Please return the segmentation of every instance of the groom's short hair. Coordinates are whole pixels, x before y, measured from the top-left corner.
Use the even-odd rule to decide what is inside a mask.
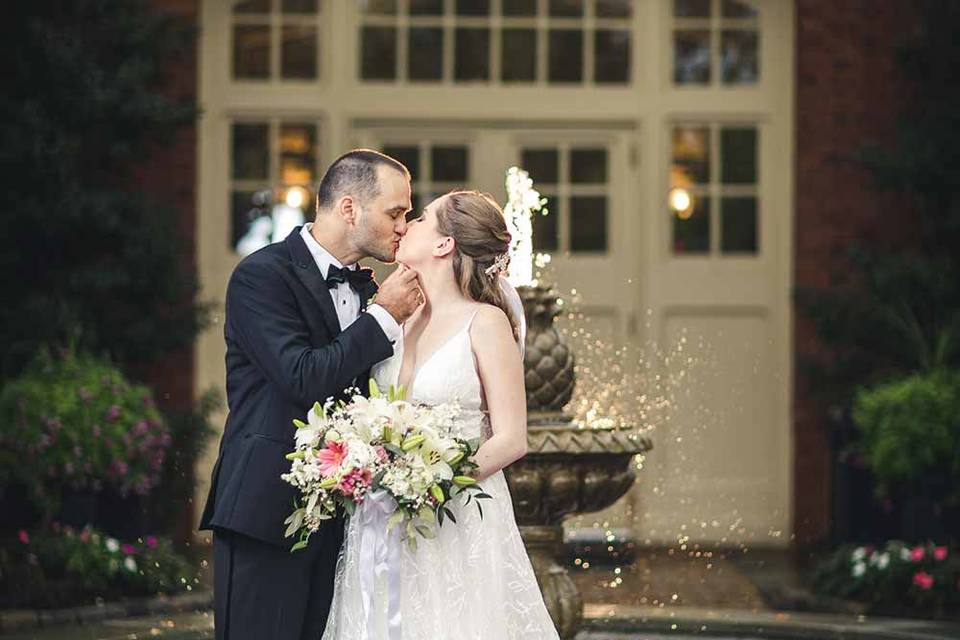
[[[326,171],[319,184],[317,195],[317,214],[333,206],[337,200],[345,195],[351,195],[359,199],[361,206],[380,194],[377,172],[378,166],[385,166],[400,172],[409,180],[410,174],[406,167],[399,161],[385,154],[369,149],[355,149],[344,154],[335,160]]]

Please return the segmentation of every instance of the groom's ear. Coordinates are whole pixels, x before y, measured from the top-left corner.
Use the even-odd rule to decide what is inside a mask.
[[[448,236],[437,239],[434,245],[433,254],[437,257],[444,257],[451,254],[455,248],[455,238]]]
[[[338,202],[336,212],[343,220],[351,225],[355,223],[358,212],[353,199],[352,196],[342,196]]]

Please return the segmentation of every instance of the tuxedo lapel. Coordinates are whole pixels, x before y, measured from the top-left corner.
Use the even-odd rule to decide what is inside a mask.
[[[318,304],[324,321],[332,336],[338,335],[341,331],[340,323],[326,283],[321,273],[300,234],[301,227],[296,227],[287,237],[285,242],[290,252],[292,268],[295,274]]]

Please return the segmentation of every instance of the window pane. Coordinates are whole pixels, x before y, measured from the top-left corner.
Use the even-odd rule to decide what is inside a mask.
[[[536,31],[532,29],[502,29],[501,79],[506,82],[516,82],[520,81],[533,82],[536,76]]]
[[[603,252],[607,250],[607,231],[606,198],[602,196],[575,196],[570,198],[570,245],[571,251],[580,252]]]
[[[757,11],[751,2],[742,0],[723,0],[722,5],[722,16],[730,18],[751,18],[757,16]]]
[[[232,125],[232,175],[234,179],[267,179],[269,170],[268,135],[268,126],[264,124],[237,124]]]
[[[675,253],[705,253],[709,251],[710,224],[710,199],[696,197],[692,207],[684,212],[672,213],[673,227],[673,249]]]
[[[696,18],[709,17],[711,0],[674,0],[674,11],[676,17],[685,17]]]
[[[272,222],[270,222],[271,193],[269,189],[259,191],[234,191],[231,195],[231,216],[230,247],[245,255],[271,242],[272,230]],[[251,223],[260,218],[264,219],[255,227],[251,229]]]
[[[551,16],[562,17],[579,17],[583,15],[583,0],[550,0],[549,5],[549,11]]]
[[[419,149],[415,146],[384,146],[383,153],[401,162],[410,171],[413,183],[417,181],[419,174]]]
[[[755,128],[723,128],[721,132],[721,165],[722,183],[727,184],[754,184],[757,180],[757,133]]]
[[[316,128],[310,124],[284,124],[280,131],[280,178],[282,183],[286,185],[300,185],[312,183],[315,179]]]
[[[455,80],[460,81],[483,81],[489,79],[489,47],[490,33],[489,29],[465,28],[457,28],[456,33],[455,62]]]
[[[316,29],[311,26],[284,26],[282,30],[281,75],[285,78],[315,78],[317,74],[317,36]]]
[[[618,83],[623,84],[629,82],[630,74],[630,62],[631,32],[627,30],[595,30],[595,64],[594,75],[596,83]]]
[[[596,5],[596,15],[599,17],[630,17],[632,14],[632,4],[631,0],[597,0]]]
[[[527,171],[535,186],[539,184],[557,184],[559,180],[559,155],[555,149],[524,149],[522,153],[522,169]]]
[[[443,32],[441,28],[409,28],[409,62],[408,75],[411,80],[442,80],[443,50],[442,52]]]
[[[317,9],[317,0],[282,0],[281,9],[283,13],[301,14],[304,13],[315,13]]]
[[[441,15],[443,12],[443,0],[410,0],[410,14],[415,15]]]
[[[361,2],[360,6],[363,12],[367,14],[389,15],[393,15],[397,13],[397,0],[365,0],[365,2]]]
[[[721,200],[722,225],[721,250],[726,253],[742,252],[757,253],[757,202],[755,197],[726,197]]]
[[[396,30],[392,27],[368,27],[363,27],[361,42],[362,55],[361,66],[361,75],[363,79],[376,80],[391,80],[396,78]]]
[[[537,0],[503,0],[502,10],[504,16],[534,16],[537,12]]]
[[[532,243],[534,251],[541,252],[548,252],[557,251],[559,247],[559,227],[558,223],[559,217],[558,205],[559,201],[554,195],[540,194],[548,200],[546,207],[549,211],[548,215],[542,215],[536,212],[532,217]]]
[[[721,34],[721,61],[723,82],[733,84],[749,84],[756,83],[758,78],[758,32],[750,30],[724,30]]]
[[[471,16],[485,16],[489,14],[490,10],[490,0],[457,0],[456,9],[458,15]]]
[[[458,146],[434,146],[431,153],[432,171],[432,182],[453,182],[466,183],[468,176],[468,156],[466,147]]]
[[[710,82],[710,32],[705,30],[696,31],[674,31],[674,81],[679,84],[701,84]]]
[[[709,142],[709,129],[699,127],[675,127],[673,135],[672,151],[671,186],[680,187],[687,187],[693,184],[706,184],[710,182],[709,159],[710,155]]]
[[[576,82],[582,82],[583,74],[583,33],[579,30],[554,30],[549,31],[549,81],[553,83]]]
[[[233,31],[233,74],[235,78],[263,79],[269,77],[270,69],[270,32],[268,26],[254,25],[235,25]]]
[[[270,8],[271,0],[241,0],[234,3],[234,13],[240,14],[261,13],[270,13]]]
[[[607,154],[605,149],[573,149],[570,154],[570,183],[583,183],[602,184],[607,181]]]

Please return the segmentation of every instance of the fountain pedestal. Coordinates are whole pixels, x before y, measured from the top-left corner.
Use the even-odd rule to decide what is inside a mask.
[[[571,399],[574,386],[573,355],[552,323],[559,311],[558,299],[550,287],[518,287],[528,323],[525,360],[528,416],[528,452],[524,458],[505,469],[517,520],[548,609],[563,639],[574,638],[582,620],[583,604],[579,593],[563,563],[563,519],[572,514],[593,512],[610,506],[627,492],[636,479],[632,458],[652,449],[651,440],[621,428],[576,425],[560,410]]]

